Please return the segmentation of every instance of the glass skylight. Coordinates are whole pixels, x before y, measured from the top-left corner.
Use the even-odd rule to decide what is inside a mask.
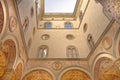
[[[76,5],[77,0],[44,0],[44,13],[73,13]]]

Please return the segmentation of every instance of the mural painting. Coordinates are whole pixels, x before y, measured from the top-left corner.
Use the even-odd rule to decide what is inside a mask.
[[[12,32],[16,29],[17,25],[17,19],[15,17],[11,16],[10,19],[9,30]]]
[[[34,70],[36,71],[32,71],[26,75],[23,79],[24,80],[53,80],[53,79],[52,75],[48,72],[44,70]]]
[[[10,61],[11,62],[13,62],[15,60],[16,52],[16,46],[13,40],[10,39],[6,40],[3,44],[3,50],[6,54],[6,55]]]
[[[13,67],[16,55],[16,47],[14,41],[10,39],[6,39],[8,40],[5,40],[1,46],[0,53],[0,80],[9,80],[7,79],[12,80],[16,80],[15,77],[16,77],[14,72]]]
[[[89,76],[84,72],[78,69],[73,69],[66,71],[62,76],[60,80],[91,80]]]
[[[102,42],[104,49],[108,50],[109,49],[112,47],[112,39],[108,37],[105,37]]]
[[[19,63],[16,68],[15,70],[16,78],[19,79],[21,78],[22,72],[22,63]]]
[[[110,80],[108,78],[105,78],[108,77],[106,74],[107,74],[109,68],[110,69],[113,63],[113,61],[110,59],[106,57],[101,58],[96,62],[96,64],[95,64],[95,68],[94,68],[94,78],[95,78],[95,80]],[[105,76],[106,76],[106,77]]]

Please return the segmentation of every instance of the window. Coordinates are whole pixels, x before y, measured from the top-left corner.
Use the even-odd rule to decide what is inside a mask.
[[[52,26],[53,25],[49,22],[47,22],[44,24],[44,28],[51,28]]]
[[[25,33],[28,29],[29,25],[29,20],[28,16],[26,16],[22,25],[24,31]]]
[[[69,46],[67,49],[67,57],[70,58],[78,58],[78,54],[76,48],[73,46]]]
[[[38,57],[41,58],[46,58],[48,54],[48,47],[46,46],[41,46],[39,49]]]
[[[87,38],[88,44],[91,50],[94,46],[94,43],[93,38],[91,34],[89,34]]]
[[[66,22],[65,24],[65,28],[70,29],[68,28],[72,28],[72,24],[70,22]]]

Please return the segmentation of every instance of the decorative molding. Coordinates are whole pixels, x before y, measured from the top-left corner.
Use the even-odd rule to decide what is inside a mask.
[[[17,21],[16,17],[12,16],[11,15],[9,22],[10,20],[9,25],[9,29],[12,33],[17,27]]]
[[[9,23],[8,15],[9,17],[8,4],[7,4],[6,0],[2,0],[0,2],[1,3],[1,8],[3,8],[4,15],[0,15],[4,17],[4,20],[1,21],[4,21],[3,25],[2,32],[0,33],[0,39],[2,39],[6,32],[6,28],[8,27],[8,23]],[[0,21],[0,24],[2,24]],[[2,13],[2,11],[0,11]],[[2,18],[1,18],[2,19]],[[2,25],[1,26],[2,26]]]

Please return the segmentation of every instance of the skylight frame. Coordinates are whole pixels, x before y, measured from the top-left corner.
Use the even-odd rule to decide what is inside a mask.
[[[75,5],[74,12],[72,13],[45,13],[44,6],[44,0],[41,0],[41,4],[40,13],[40,19],[49,18],[75,18],[76,16],[77,10],[78,12],[78,7],[80,4],[82,0],[77,0]]]

